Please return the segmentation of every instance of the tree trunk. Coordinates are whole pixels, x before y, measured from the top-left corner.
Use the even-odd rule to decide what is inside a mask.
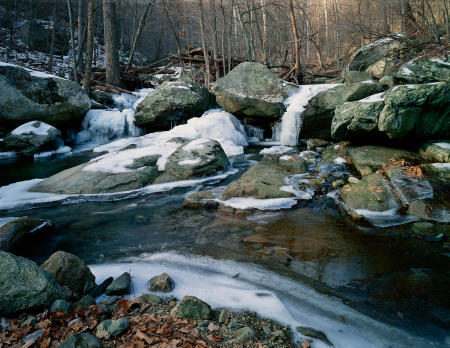
[[[115,0],[103,0],[103,12],[104,34],[105,50],[106,72],[106,83],[117,87],[120,83],[120,68],[118,50],[118,38]]]
[[[417,30],[417,23],[413,13],[413,10],[409,2],[409,0],[402,0],[401,6],[402,18],[402,27],[403,31],[408,35],[406,36],[412,36]]]
[[[198,4],[200,12],[200,31],[202,44],[203,52],[204,52],[205,66],[206,71],[205,82],[206,87],[209,88],[210,78],[209,56],[208,51],[206,45],[205,36],[204,11],[203,6],[203,2],[202,0],[198,0]]]
[[[334,2],[334,14],[335,18],[336,34],[336,59],[337,69],[340,69],[340,60],[341,50],[340,33],[340,29],[339,12],[338,7],[337,0],[333,0]]]
[[[53,68],[54,48],[56,32],[56,10],[57,0],[54,0],[53,9],[52,19],[53,19],[52,33],[51,40],[49,58],[48,69],[51,73]]]
[[[78,25],[77,30],[78,28],[77,39],[78,37],[77,44],[77,56],[79,57],[78,62],[78,68],[79,72],[84,70],[82,53],[83,47],[82,47],[84,39],[83,37],[84,33],[83,34],[84,28],[84,0],[78,0]]]
[[[447,42],[449,42],[450,40],[450,21],[449,10],[447,4],[447,0],[440,0],[442,1],[444,17],[446,24],[447,38]]]
[[[71,34],[71,45],[72,51],[73,65],[73,69],[74,81],[78,83],[77,63],[74,36],[75,29],[74,28],[73,18],[70,0],[67,0],[69,19]]]
[[[87,31],[86,55],[85,66],[85,73],[84,82],[83,84],[85,89],[89,94],[90,88],[91,76],[93,55],[94,35],[94,26],[95,12],[96,0],[89,0],[88,10]]]
[[[298,83],[301,79],[301,73],[300,52],[300,43],[299,38],[296,21],[294,9],[292,0],[290,0],[289,3],[289,10],[291,26],[292,34],[294,42],[294,47],[295,69],[295,79],[296,79]]]
[[[267,43],[267,12],[265,0],[259,0],[261,1],[262,15],[263,22],[262,37],[262,46],[263,54],[262,58],[264,64],[267,64],[267,48],[268,50]]]
[[[132,42],[128,63],[126,69],[127,70],[131,67],[137,42],[138,42],[145,26],[147,16],[151,7],[153,3],[150,1],[146,7],[144,11],[144,13],[141,18],[139,24],[136,34]]]
[[[218,43],[217,26],[216,9],[215,0],[209,0],[210,2],[211,21],[212,27],[212,39],[213,57],[215,73],[215,78],[216,80],[220,78],[220,71],[218,61]]]

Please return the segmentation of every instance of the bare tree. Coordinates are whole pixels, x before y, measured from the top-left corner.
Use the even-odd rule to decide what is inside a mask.
[[[298,33],[295,15],[293,4],[293,0],[289,0],[289,11],[291,24],[291,28],[294,42],[295,67],[295,78],[299,81],[301,77],[301,72],[300,51],[300,39]]]
[[[48,70],[52,73],[53,67],[54,47],[55,43],[56,29],[56,10],[57,0],[54,0],[52,15],[52,19],[53,21],[51,39],[50,50],[49,57]]]
[[[93,51],[94,41],[94,26],[95,12],[96,0],[89,0],[88,10],[87,29],[87,34],[86,55],[85,74],[83,86],[88,92],[90,89],[91,76],[92,66]]]
[[[70,26],[71,34],[71,45],[72,51],[73,65],[73,69],[74,81],[78,83],[77,61],[76,56],[75,44],[74,35],[74,27],[72,11],[71,7],[70,0],[67,0],[68,11],[69,17]]]
[[[105,51],[106,73],[106,83],[111,85],[118,86],[120,83],[120,67],[118,49],[118,33],[117,29],[116,6],[116,0],[103,0],[103,13],[104,33]]]
[[[205,79],[205,84],[209,89],[210,77],[209,56],[208,51],[206,46],[205,33],[204,12],[203,6],[203,2],[202,0],[198,0],[198,5],[200,12],[200,30],[202,45],[203,50],[204,54],[206,72]]]

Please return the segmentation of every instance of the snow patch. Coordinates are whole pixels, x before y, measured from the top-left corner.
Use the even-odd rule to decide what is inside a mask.
[[[293,151],[293,148],[289,146],[284,146],[280,145],[278,146],[274,146],[264,149],[260,151],[260,154],[264,155],[275,154],[284,154]]]
[[[197,158],[193,159],[186,159],[178,162],[179,165],[195,165],[201,162],[201,159],[200,158]]]
[[[219,200],[220,204],[237,209],[247,210],[247,209],[270,210],[289,209],[298,203],[297,202],[296,198],[284,198],[262,199],[257,199],[253,197],[236,197],[223,201]]]
[[[47,136],[50,129],[55,128],[43,122],[39,121],[30,121],[14,129],[11,133],[11,134],[16,135],[29,134],[33,134],[41,136]]]

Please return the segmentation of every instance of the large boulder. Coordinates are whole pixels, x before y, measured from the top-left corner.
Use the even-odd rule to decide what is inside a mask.
[[[280,190],[280,188],[286,185],[285,177],[291,174],[286,171],[274,168],[275,167],[263,164],[258,164],[252,167],[237,180],[229,184],[223,194],[221,199],[226,200],[233,197],[253,197],[258,199],[275,198],[286,198],[295,196],[292,193]]]
[[[419,156],[412,152],[406,150],[389,148],[387,147],[371,145],[356,147],[352,147],[348,149],[348,156],[350,157],[353,164],[361,175],[364,176],[374,173],[384,166],[392,163],[392,160],[397,161],[404,160],[414,164],[419,160]]]
[[[342,199],[348,208],[357,212],[358,214],[358,210],[365,210],[379,212],[392,209],[396,209],[400,207],[400,203],[391,188],[387,180],[380,174],[374,173],[376,174],[371,174],[365,177],[356,184],[346,185],[341,189],[340,194]]]
[[[403,53],[406,48],[406,46],[403,42],[392,37],[386,37],[377,40],[371,43],[360,48],[356,51],[352,55],[346,68],[346,70],[355,71],[365,71],[379,61],[385,58],[397,56]]]
[[[429,142],[422,144],[419,150],[419,154],[424,158],[431,161],[436,162],[450,162],[450,141],[442,141],[438,142]]]
[[[395,77],[408,83],[413,84],[429,83],[443,81],[450,81],[450,63],[446,57],[441,59],[437,58],[427,59],[428,58],[416,59],[412,61],[408,62],[401,66],[399,70],[395,73]]]
[[[27,123],[26,123],[15,129],[4,138],[3,141],[8,150],[26,153],[35,153],[53,150],[57,149],[63,144],[63,140],[61,138],[61,132],[54,127],[45,123],[38,121],[32,121]]]
[[[450,131],[450,107],[450,82],[445,82],[419,85],[409,86],[411,85],[397,86],[388,91],[384,96],[385,102],[385,106],[379,117],[378,129],[383,132],[391,139],[401,138],[407,136],[418,136],[422,138],[429,138],[448,135]]]
[[[360,82],[338,85],[333,88],[323,91],[319,93],[311,99],[305,109],[301,136],[305,138],[311,137],[330,138],[330,130],[332,121],[336,107],[345,103],[359,100],[378,93],[383,92],[383,85],[372,82]]]
[[[14,315],[18,313],[39,310],[49,306],[56,300],[65,297],[64,292],[60,285],[58,284],[50,273],[42,269],[35,263],[30,260],[10,254],[6,252],[0,251],[0,316],[5,316]]]
[[[79,85],[69,80],[5,63],[0,63],[0,119],[2,123],[14,126],[28,121],[37,120],[47,123],[59,128],[68,128],[72,126],[79,126],[85,114],[91,106],[90,100],[84,89]]]
[[[191,141],[185,145],[178,148],[168,159],[166,166],[166,173],[180,179],[187,179],[198,176],[208,176],[220,170],[226,170],[230,165],[226,155],[219,142],[209,139],[200,138]]]
[[[53,26],[52,22],[48,22],[37,20],[30,21],[26,21],[19,27],[19,33],[21,41],[27,45],[29,49],[45,53],[50,52],[51,46]],[[59,55],[65,54],[69,49],[69,36],[63,25],[57,25],[55,28],[55,37],[53,49],[54,54]]]
[[[24,217],[20,217],[12,220],[3,225],[0,224],[0,250],[5,251],[12,251],[16,249],[21,246],[23,242],[24,242],[36,233],[42,231],[51,229],[53,225],[51,221],[34,218]]]
[[[174,82],[165,82],[158,87],[155,91],[150,94],[141,102],[137,105],[135,115],[135,122],[137,126],[153,130],[165,130],[170,129],[175,125],[192,117],[199,116],[211,106],[212,99],[207,89],[203,86],[194,82],[188,82],[183,80],[179,80]]]
[[[274,74],[265,66],[259,63],[245,62],[240,64],[229,73],[223,77],[217,80],[213,87],[213,93],[215,94],[217,103],[226,111],[238,116],[245,116],[261,118],[268,118],[268,122],[272,121],[279,118],[285,108],[283,102],[287,98],[289,87],[278,77]]]
[[[84,293],[86,283],[95,281],[95,277],[83,261],[75,255],[61,251],[58,251],[53,254],[50,257],[41,267],[43,269],[51,273],[59,284],[68,287],[77,297],[81,297]]]
[[[188,318],[200,320],[205,320],[210,319],[213,314],[213,312],[211,308],[208,304],[193,296],[184,296],[181,300],[171,311],[171,315],[181,318]]]

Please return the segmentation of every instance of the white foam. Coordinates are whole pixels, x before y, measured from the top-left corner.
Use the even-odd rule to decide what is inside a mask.
[[[174,253],[155,253],[126,259],[121,263],[91,265],[90,268],[96,277],[96,281],[100,282],[111,276],[116,277],[125,272],[131,272],[133,287],[133,295],[127,295],[128,300],[148,292],[147,287],[148,280],[159,273],[167,272],[173,279],[176,287],[169,294],[179,299],[187,295],[193,295],[208,303],[214,308],[228,308],[234,311],[254,311],[263,317],[270,318],[290,327],[303,326],[312,327],[325,333],[336,348],[358,348],[403,347],[437,347],[440,342],[434,342],[420,335],[415,336],[393,326],[376,320],[360,313],[345,304],[342,300],[319,293],[308,285],[269,271],[258,265],[191,255],[182,255]],[[329,347],[315,339],[312,346],[316,348]],[[300,335],[294,331],[295,338],[300,339]],[[343,317],[345,321],[339,319]]]
[[[286,146],[278,145],[276,146],[272,146],[268,148],[266,148],[260,151],[260,154],[266,155],[271,154],[284,154],[293,151],[293,148],[289,146]]]
[[[301,131],[303,120],[303,113],[309,101],[316,95],[321,92],[337,86],[336,84],[321,84],[317,85],[308,85],[300,86],[299,89],[284,102],[287,107],[286,112],[282,115],[280,139],[278,139],[282,145],[296,146],[298,143],[298,138]]]
[[[30,121],[14,129],[14,130],[10,133],[14,135],[29,134],[33,134],[42,136],[46,136],[47,135],[49,130],[53,128],[52,126],[40,121]],[[35,125],[39,125],[36,128]]]

